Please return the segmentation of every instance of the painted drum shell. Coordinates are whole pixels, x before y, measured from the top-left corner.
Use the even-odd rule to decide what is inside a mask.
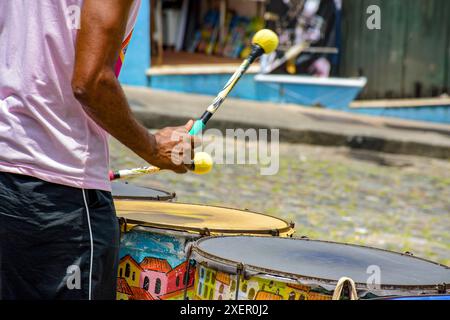
[[[297,299],[330,299],[341,277],[354,277],[358,297],[367,299],[384,296],[405,295],[436,294],[441,283],[450,283],[450,269],[446,266],[412,256],[374,248],[333,242],[298,239],[265,238],[248,236],[232,236],[199,239],[194,245],[192,258],[198,266],[197,270],[204,268],[203,273],[216,274],[237,281],[236,273],[243,272],[239,282],[252,283],[255,298],[259,291],[264,291],[266,299],[288,299],[288,293]],[[362,277],[369,280],[370,274],[363,275],[374,262],[378,261],[385,277],[389,280],[404,275],[401,281],[383,282],[382,272],[380,285],[369,287],[366,282],[361,281]],[[196,278],[195,288],[196,298],[205,299],[199,294],[206,285],[196,280],[201,278],[200,273]],[[228,296],[220,296],[224,299],[236,299],[236,293],[229,292]],[[239,291],[239,299],[245,299],[249,297]],[[274,288],[268,290],[270,282]],[[364,265],[364,269],[357,269]],[[348,273],[344,270],[348,267]],[[290,250],[285,250],[288,246]],[[259,243],[256,247],[255,242]]]
[[[118,286],[117,299],[123,299],[150,300],[154,299],[169,300],[178,300],[187,297],[192,299],[195,276],[195,267],[187,262],[190,255],[190,248],[195,241],[207,235],[242,234],[250,234],[270,237],[275,236],[290,237],[294,232],[293,225],[280,219],[257,213],[233,209],[200,205],[183,204],[166,202],[117,200],[115,204],[118,216],[121,223],[121,236],[120,259],[118,271]]]

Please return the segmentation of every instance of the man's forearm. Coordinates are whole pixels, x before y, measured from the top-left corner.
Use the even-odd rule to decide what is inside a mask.
[[[114,137],[141,157],[147,161],[152,161],[152,157],[155,153],[155,138],[141,125],[135,119],[132,114],[123,91],[114,73],[114,67],[119,57],[120,50],[133,0],[84,0],[81,18],[81,27],[77,36],[75,61],[72,85],[74,95],[80,101],[88,115],[99,125]]]
[[[112,70],[108,68],[102,71],[98,76],[97,80],[88,87],[82,85],[78,85],[75,80],[73,84],[73,90],[76,97],[82,104],[87,114],[99,125],[106,131],[146,161],[152,162],[153,156],[156,152],[156,144],[154,136],[149,133],[147,129],[137,122],[131,111],[125,95],[119,83]]]

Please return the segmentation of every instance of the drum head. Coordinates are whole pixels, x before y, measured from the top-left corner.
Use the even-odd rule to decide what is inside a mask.
[[[176,195],[168,192],[152,188],[138,186],[122,182],[111,182],[112,190],[112,194],[114,199],[120,199],[143,200],[168,201],[173,199]]]
[[[129,201],[116,201],[115,205],[118,217],[126,219],[128,223],[146,226],[157,227],[186,231],[192,231],[201,233],[205,231],[215,234],[271,234],[276,235],[285,233],[292,234],[293,230],[292,226],[280,219],[253,212],[211,206],[161,202]]]
[[[366,285],[370,276],[377,267],[380,272],[381,286],[407,287],[433,286],[450,282],[450,268],[421,259],[388,251],[360,246],[328,242],[297,239],[253,237],[238,236],[230,237],[206,238],[198,241],[195,249],[200,255],[217,262],[225,260],[229,263],[241,263],[260,272],[270,273],[269,270],[273,270],[275,275],[297,278],[321,279],[336,282],[342,277],[349,277],[357,283]]]

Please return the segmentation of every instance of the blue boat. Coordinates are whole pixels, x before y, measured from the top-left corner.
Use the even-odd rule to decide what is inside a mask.
[[[367,78],[319,78],[310,76],[270,75],[257,74],[259,67],[254,65],[243,77],[230,94],[231,97],[249,100],[274,102],[279,103],[290,103],[308,106],[318,106],[335,109],[349,108],[350,104],[354,101],[367,82]],[[149,79],[148,85],[152,88],[156,89],[199,94],[211,95],[215,96],[223,87],[238,66],[232,65],[208,66],[194,65],[158,67],[152,68],[147,71]]]
[[[310,76],[290,75],[270,75],[260,74],[255,77],[261,100],[264,100],[281,103],[289,103],[298,104],[306,106],[316,106],[334,109],[341,109],[348,108],[353,101],[354,101],[365,86],[367,82],[367,78],[322,78]]]

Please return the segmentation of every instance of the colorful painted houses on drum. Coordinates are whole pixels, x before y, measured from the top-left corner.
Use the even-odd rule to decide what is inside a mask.
[[[152,300],[159,299],[163,300],[178,299],[183,298],[187,279],[189,278],[189,282],[188,287],[193,287],[195,269],[190,269],[188,278],[187,271],[187,262],[184,262],[174,267],[171,266],[167,260],[153,257],[146,257],[139,263],[135,261],[131,255],[126,255],[120,260],[118,273],[117,296],[117,300]]]
[[[251,277],[248,279],[241,278],[239,282],[239,300],[331,300],[331,296],[314,291],[308,286],[297,284],[278,281],[274,278]],[[194,287],[194,299],[201,300],[234,300],[238,283],[236,275],[214,270],[201,264],[197,266],[197,272]]]

